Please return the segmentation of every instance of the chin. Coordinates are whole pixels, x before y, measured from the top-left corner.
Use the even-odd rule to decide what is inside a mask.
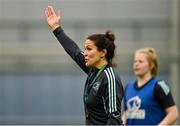
[[[88,67],[94,67],[90,64],[86,63],[85,65]]]
[[[87,63],[84,64],[88,67],[91,66]]]
[[[141,73],[135,72],[134,74],[137,76],[141,76]]]
[[[138,74],[134,74],[139,77],[143,77],[145,75],[141,73],[136,73]]]

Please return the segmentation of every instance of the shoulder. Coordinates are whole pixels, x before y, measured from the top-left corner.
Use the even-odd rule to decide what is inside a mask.
[[[172,95],[170,91],[170,89],[168,85],[164,80],[161,80],[157,82],[156,87],[155,85],[154,95],[157,101],[161,104],[164,109],[165,109],[174,105],[175,105],[175,103]]]
[[[106,67],[104,70],[104,77],[103,75],[104,79],[104,80],[108,81],[112,81],[115,77],[114,70],[113,71],[112,67]]]
[[[102,79],[108,83],[118,84],[122,85],[122,82],[120,77],[118,73],[115,69],[112,68],[114,67],[108,66],[104,69],[104,73],[103,76],[104,78]]]
[[[120,80],[120,76],[119,75],[115,69],[112,68],[114,67],[109,66],[105,68],[104,71],[104,77],[109,80],[111,79],[112,80]]]
[[[137,80],[132,80],[126,84],[125,89],[126,90],[129,88],[133,88],[131,87],[135,88],[135,83],[136,85]]]
[[[104,70],[104,74],[102,75],[104,75],[103,82],[102,82],[104,86],[113,89],[111,90],[116,90],[117,87],[118,91],[117,89],[118,93],[120,90],[121,93],[120,94],[122,95],[124,88],[123,90],[123,85],[119,75],[116,71],[117,70],[113,69],[110,65],[110,67],[106,67]]]
[[[158,81],[157,82],[155,88],[155,90],[156,92],[163,91],[166,95],[169,94],[170,90],[169,86],[164,80],[160,80]]]

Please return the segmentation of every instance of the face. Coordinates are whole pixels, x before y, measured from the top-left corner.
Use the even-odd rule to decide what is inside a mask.
[[[104,55],[103,51],[98,51],[97,47],[95,46],[94,42],[88,39],[85,41],[85,47],[84,45],[85,49],[84,54],[86,66],[93,67],[97,67],[98,69],[98,66],[101,62],[102,58]]]
[[[133,67],[135,75],[141,77],[145,76],[146,74],[150,74],[151,76],[150,72],[151,74],[151,68],[149,62],[148,62],[146,54],[142,53],[136,53],[134,57],[134,60]]]

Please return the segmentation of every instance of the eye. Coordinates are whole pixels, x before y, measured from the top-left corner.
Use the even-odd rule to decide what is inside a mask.
[[[89,51],[93,49],[91,47],[87,47],[86,46],[85,50]]]
[[[144,61],[142,60],[138,61],[141,63],[144,63]]]
[[[135,60],[134,59],[134,63],[137,63],[139,61]]]

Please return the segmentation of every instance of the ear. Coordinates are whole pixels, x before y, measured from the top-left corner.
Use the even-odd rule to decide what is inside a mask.
[[[106,57],[107,51],[108,50],[104,49],[103,48],[101,57]]]
[[[150,63],[151,70],[152,69],[156,66],[152,63]]]

